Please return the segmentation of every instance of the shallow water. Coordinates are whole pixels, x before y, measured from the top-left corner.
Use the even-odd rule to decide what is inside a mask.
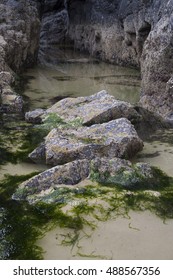
[[[94,231],[89,230],[87,239],[86,234],[80,233],[80,241],[78,246],[64,246],[60,245],[61,240],[63,235],[69,233],[70,229],[61,229],[58,227],[48,233],[36,243],[42,247],[45,252],[43,255],[45,259],[90,259],[94,258],[99,259],[103,258],[110,259],[173,259],[172,249],[173,241],[172,237],[173,221],[169,220],[164,224],[162,220],[149,212],[140,213],[132,212],[130,214],[131,219],[121,217],[104,222],[97,222],[97,227]],[[65,97],[72,97],[89,95],[101,90],[105,89],[118,99],[125,100],[135,104],[139,99],[140,79],[138,71],[115,66],[104,63],[96,63],[85,61],[73,61],[67,63],[63,63],[53,67],[38,67],[29,70],[24,74],[27,79],[27,85],[24,94],[27,98],[30,110],[37,108],[47,108],[57,101]],[[173,147],[172,130],[157,132],[145,142],[144,150],[140,153],[134,161],[143,161],[159,167],[173,177],[172,161],[173,163]],[[47,167],[33,164],[26,159],[12,161],[6,158],[0,170],[0,178],[2,179],[6,173],[13,175],[21,175],[30,173],[34,171],[42,171]],[[22,120],[24,126],[18,129],[15,124],[9,128],[3,129],[2,134],[5,133],[7,141],[4,150],[8,145],[13,152],[22,140],[22,136],[26,134],[27,128]],[[16,136],[16,142],[11,140]],[[79,246],[82,246],[79,252]]]
[[[128,101],[135,104],[139,99],[140,83],[140,77],[139,72],[133,69],[125,68],[107,64],[102,62],[96,63],[88,62],[90,63],[68,63],[60,64],[54,68],[43,67],[41,66],[27,71],[26,75],[28,79],[27,87],[24,94],[30,99],[30,109],[39,108],[46,108],[62,98],[67,97],[87,96],[104,89],[109,93],[119,99]]]
[[[74,247],[70,246],[61,246],[62,236],[64,233],[61,228],[57,228],[47,233],[43,239],[39,241],[39,244],[45,249],[44,258],[52,260],[57,259],[112,259],[136,260],[139,259],[158,260],[160,259],[169,260],[173,259],[173,253],[172,249],[173,245],[173,240],[172,236],[173,228],[173,220],[169,220],[164,224],[162,220],[151,213],[147,211],[143,212],[130,212],[129,218],[119,218],[110,220],[106,222],[97,222],[97,228],[92,232],[87,232],[87,234],[91,234],[91,237],[87,237],[85,232],[81,232],[78,243]]]

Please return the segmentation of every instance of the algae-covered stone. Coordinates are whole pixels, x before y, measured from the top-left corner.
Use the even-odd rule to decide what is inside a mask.
[[[45,148],[46,164],[54,165],[62,164],[79,159],[92,159],[96,157],[107,157],[112,158],[116,157],[125,158],[129,158],[133,157],[136,153],[142,150],[143,146],[143,142],[138,136],[133,126],[130,121],[124,118],[120,118],[122,119],[113,120],[107,123],[101,124],[92,125],[91,127],[80,127],[76,129],[53,129],[47,136],[45,140]],[[35,156],[36,152],[35,150],[30,154],[30,158],[36,161]]]
[[[96,159],[92,160],[91,164],[90,177],[94,181],[96,181],[102,184],[122,187],[128,189],[134,189],[136,190],[141,189],[158,190],[161,188],[168,187],[170,184],[170,178],[160,170],[146,163],[139,163],[133,164],[129,161],[117,158],[111,159],[104,158],[100,159]]]
[[[85,97],[71,98],[66,98],[58,102],[48,109],[42,114],[42,118],[43,122],[46,115],[54,113],[60,116],[67,122],[75,120],[78,116],[82,121],[83,125],[90,125],[94,124],[107,122],[111,120],[119,118],[124,117],[128,119],[133,122],[140,121],[140,116],[131,104],[123,101],[117,100],[112,96],[108,94],[105,90],[99,92],[90,96]],[[25,118],[29,121],[35,123],[37,116],[36,112],[29,112],[29,115],[32,115],[32,118],[28,118],[28,112]]]
[[[93,160],[81,160],[75,161],[59,166],[54,167],[41,173],[22,183],[14,194],[12,199],[19,200],[26,200],[31,204],[40,201],[48,203],[65,203],[70,199],[71,195],[85,193],[87,190],[87,182],[89,182],[91,188],[98,187],[100,191],[104,188],[113,189],[124,194],[134,196],[133,191],[140,191],[142,196],[150,195],[150,197],[160,197],[160,192],[172,187],[173,179],[166,175],[160,170],[145,163],[139,163],[133,164],[128,160],[117,158],[109,159],[111,158],[102,157],[104,158],[96,158]],[[130,193],[125,191],[130,190]]]
[[[57,166],[47,170],[41,173],[22,183],[19,187],[16,192],[13,196],[13,199],[18,200],[22,200],[27,198],[28,196],[40,193],[47,190],[54,188],[55,189],[59,186],[63,184],[68,185],[75,185],[89,176],[89,162],[86,160],[79,160],[81,161],[77,161],[71,162],[61,166]]]

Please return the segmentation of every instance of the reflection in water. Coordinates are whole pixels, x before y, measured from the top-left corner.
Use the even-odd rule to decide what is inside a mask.
[[[46,108],[62,98],[68,97],[87,96],[95,93],[103,89],[107,90],[110,94],[115,96],[115,98],[135,103],[139,100],[140,80],[139,72],[133,69],[125,68],[107,64],[105,63],[66,63],[58,65],[54,68],[39,67],[29,70],[26,74],[28,77],[28,83],[24,94],[30,99],[30,109],[38,108],[39,107]]]

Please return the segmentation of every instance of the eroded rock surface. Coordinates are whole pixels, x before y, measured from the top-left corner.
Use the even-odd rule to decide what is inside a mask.
[[[111,159],[105,158],[96,158],[92,161],[84,160],[73,161],[62,166],[57,166],[45,171],[22,183],[14,194],[12,199],[19,200],[26,200],[30,203],[34,203],[39,201],[43,201],[49,203],[61,203],[65,202],[66,193],[68,194],[71,192],[82,193],[86,187],[85,191],[87,191],[87,186],[79,183],[84,180],[91,185],[95,183],[101,183],[100,188],[105,185],[115,187],[120,187],[127,190],[133,190],[148,189],[150,193],[154,189],[164,188],[165,184],[169,186],[169,177],[164,174],[160,171],[153,167],[152,167],[145,163],[141,163],[133,164],[127,160],[116,158]]]
[[[139,121],[141,117],[130,103],[118,100],[109,94],[104,90],[93,95],[85,97],[71,98],[66,98],[60,101],[55,104],[50,108],[44,111],[40,109],[35,111],[26,113],[25,118],[28,122],[38,123],[44,121],[47,115],[52,114],[56,114],[62,118],[65,122],[74,121],[78,118],[82,124],[88,126],[94,124],[100,123],[107,122],[111,120],[119,118],[124,117],[135,123]]]
[[[23,68],[24,68],[28,65],[32,65],[36,60],[38,50],[39,40],[40,21],[39,16],[39,11],[38,7],[39,1],[30,0],[12,1],[6,0],[2,0],[0,4],[0,72],[0,91],[2,107],[6,110],[13,111],[21,111],[23,104],[22,98],[16,94],[12,88],[14,84],[14,72],[19,72]]]
[[[18,190],[17,190],[16,194],[13,195],[13,198],[18,200],[21,199],[25,199],[28,197],[27,196],[40,194],[42,192],[49,190],[49,191],[53,189],[54,190],[59,186],[64,185],[68,186],[69,185],[75,185],[89,176],[89,161],[85,160],[78,160],[80,161],[76,161],[72,162],[59,166],[54,167],[43,172],[38,175],[37,175],[30,179],[20,185]]]
[[[46,164],[54,165],[62,164],[79,159],[92,159],[95,157],[101,157],[105,156],[110,158],[117,157],[125,158],[129,158],[133,157],[136,153],[142,150],[143,146],[143,142],[138,136],[132,124],[125,118],[122,118],[105,123],[93,125],[90,127],[80,127],[76,129],[72,128],[64,129],[66,128],[53,129],[47,136],[45,140],[45,147],[44,145],[45,152]],[[34,151],[30,154],[30,158],[36,162],[40,162],[40,154],[43,155],[38,150]]]
[[[62,54],[62,46],[69,46],[69,44],[76,49],[87,52],[98,59],[109,61],[111,63],[141,67],[142,76],[141,105],[153,112],[157,113],[170,123],[173,123],[173,107],[172,109],[173,100],[172,89],[169,88],[170,80],[173,75],[173,58],[172,54],[173,36],[173,0],[155,0],[151,1],[145,0],[133,0],[129,1],[125,0],[87,0],[85,1],[79,0],[48,1],[55,4],[60,8],[54,8],[45,0],[45,9],[49,8],[49,14],[46,10],[43,16],[42,33],[43,39],[48,33],[49,43],[49,54],[51,54],[51,50],[59,47],[59,59]],[[56,31],[52,23],[54,12],[56,21],[57,16],[62,18],[58,20],[59,24]],[[45,39],[41,44],[40,49],[44,49],[45,43]],[[56,62],[56,57],[53,50],[51,61],[53,61],[53,54]],[[44,16],[46,19],[46,28],[44,28],[45,24]],[[64,20],[65,10],[67,13]]]

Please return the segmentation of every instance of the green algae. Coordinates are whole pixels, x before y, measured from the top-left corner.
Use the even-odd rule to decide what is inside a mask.
[[[167,176],[159,170],[155,168],[155,178],[150,185],[146,184],[140,184],[136,180],[134,185],[133,176],[126,172],[118,181],[111,177],[109,173],[101,174],[98,172],[93,172],[93,179],[100,183],[97,185],[89,185],[79,188],[74,189],[66,188],[55,189],[52,193],[47,194],[42,201],[38,202],[33,205],[29,205],[28,203],[11,200],[11,197],[20,183],[35,175],[36,174],[30,174],[26,176],[11,176],[7,175],[0,183],[0,254],[0,259],[43,259],[43,250],[36,245],[36,241],[44,235],[49,230],[57,226],[69,230],[64,234],[62,245],[74,247],[79,246],[80,232],[89,238],[93,231],[96,227],[97,221],[105,221],[119,217],[128,217],[130,210],[139,211],[149,210],[157,215],[163,220],[173,218],[173,187],[172,178]],[[15,143],[20,142],[16,151],[11,151],[7,146],[8,142],[2,137],[1,142],[1,152],[3,162],[8,161],[16,162],[26,160],[27,154],[37,146],[40,140],[44,139],[45,132],[36,127],[26,127],[25,133],[21,134],[19,138],[17,136]],[[11,144],[14,137],[13,132],[10,134]],[[90,228],[90,234],[87,233],[86,228]],[[78,254],[82,256],[80,248]],[[64,210],[67,205],[68,211]],[[100,258],[93,254],[93,257]],[[133,184],[127,183],[132,181]],[[38,137],[35,137],[36,133]]]
[[[145,176],[145,174],[142,174],[136,165],[133,165],[133,170],[129,170],[129,171],[123,168],[120,169],[115,175],[111,175],[109,171],[101,172],[98,169],[91,166],[90,179],[99,183],[103,185],[107,185],[118,186],[121,188],[132,190],[148,190],[146,189],[154,190],[158,190],[162,189],[171,185],[173,185],[173,178],[168,176],[162,171],[159,168],[155,167],[151,167],[152,172],[152,176]]]
[[[44,138],[47,134],[47,132],[43,130],[36,127],[31,126],[27,126],[23,128],[18,127],[14,130],[10,128],[5,128],[1,131],[0,138],[0,165],[10,162],[15,164],[21,162],[30,160],[28,158],[28,154],[34,150],[43,140]],[[37,137],[34,136],[37,135]]]
[[[40,227],[35,227],[36,219],[32,212],[32,210],[30,206],[24,203],[17,202],[11,200],[11,196],[14,191],[21,182],[33,176],[33,172],[32,174],[19,176],[14,176],[6,175],[4,179],[0,183],[0,196],[1,200],[0,205],[1,213],[2,213],[0,225],[0,239],[1,243],[0,252],[0,259],[40,259],[42,250],[35,244],[35,239],[41,234]]]
[[[0,185],[1,209],[7,209],[1,218],[1,226],[0,231],[4,233],[0,235],[2,240],[0,250],[4,252],[0,254],[1,259],[42,259],[42,250],[36,245],[36,241],[43,236],[45,232],[57,226],[64,228],[69,229],[69,232],[65,233],[62,241],[62,245],[74,247],[79,243],[80,236],[80,232],[87,236],[85,228],[89,227],[92,232],[96,227],[96,221],[105,221],[119,217],[128,217],[129,210],[140,211],[150,210],[164,220],[166,219],[173,218],[173,186],[170,185],[158,191],[148,190],[126,190],[114,185],[114,187],[100,184],[94,185],[88,185],[76,188],[65,188],[55,189],[56,195],[56,200],[52,203],[45,203],[46,200],[38,202],[32,205],[22,202],[11,201],[11,196],[14,191],[21,182],[34,175],[33,173],[26,176],[7,176]],[[63,209],[68,205],[68,210]],[[80,247],[79,252],[80,255]]]
[[[43,119],[43,123],[37,126],[40,130],[41,129],[49,131],[54,128],[66,128],[66,129],[70,128],[74,128],[81,127],[83,122],[83,121],[80,117],[76,117],[76,118],[72,120],[67,122],[66,120],[65,120],[60,116],[56,113],[50,113]]]

